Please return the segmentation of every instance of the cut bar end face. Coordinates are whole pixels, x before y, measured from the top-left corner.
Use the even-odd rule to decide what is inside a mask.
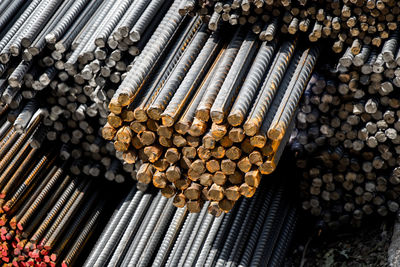
[[[248,121],[250,122],[246,122],[243,127],[245,131],[246,135],[250,136],[254,136],[257,132],[258,126],[257,128],[257,124],[252,121]]]

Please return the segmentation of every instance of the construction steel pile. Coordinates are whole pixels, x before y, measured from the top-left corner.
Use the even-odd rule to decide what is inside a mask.
[[[299,153],[298,166],[305,169],[303,174],[304,178],[302,186],[304,193],[303,208],[311,211],[312,214],[323,217],[325,221],[333,226],[352,222],[357,225],[365,215],[377,214],[384,216],[398,211],[399,207],[398,199],[400,191],[400,167],[398,157],[400,150],[400,126],[399,122],[400,104],[396,90],[399,86],[398,77],[399,71],[397,53],[399,49],[398,34],[394,33],[384,44],[381,49],[373,49],[368,45],[363,46],[361,53],[355,56],[348,51],[340,58],[337,68],[337,75],[333,79],[315,76],[311,80],[306,91],[304,100],[301,104],[297,119],[298,137],[293,149]]]
[[[231,212],[217,217],[207,213],[207,208],[210,202],[206,202],[199,213],[188,213],[187,208],[177,209],[172,205],[173,200],[164,198],[159,191],[152,190],[147,192],[143,192],[133,189],[118,206],[85,262],[84,266],[216,266],[281,266],[285,254],[292,236],[297,217],[296,209],[289,200],[290,193],[282,183],[275,183],[278,176],[274,176],[268,181],[263,181],[260,189],[252,199],[242,199]],[[280,172],[279,180],[282,181],[285,175]]]
[[[365,216],[374,214],[385,215],[399,210],[400,174],[400,101],[396,91],[400,84],[400,41],[397,26],[400,19],[400,3],[393,0],[326,1],[306,0],[232,0],[228,1],[162,0],[0,0],[0,213],[1,263],[11,266],[33,266],[82,264],[81,251],[90,251],[93,239],[88,242],[97,225],[104,230],[85,262],[86,266],[186,265],[275,266],[280,264],[293,232],[297,210],[292,207],[286,185],[274,184],[274,172],[287,144],[296,155],[297,167],[302,169],[300,188],[303,207],[332,227],[347,223],[358,225]],[[133,187],[104,226],[114,205],[128,189],[121,187],[117,197],[104,198],[109,194],[107,179]],[[317,63],[320,51],[331,57],[327,65]]]
[[[37,99],[45,105],[49,112],[43,123],[47,126],[47,140],[61,140],[70,150],[69,155],[75,160],[73,169],[75,174],[83,173],[95,177],[106,171],[106,178],[121,183],[128,177],[135,178],[135,167],[132,163],[122,165],[118,157],[122,158],[122,154],[116,154],[113,145],[105,142],[99,129],[107,122],[107,105],[121,80],[130,68],[135,55],[140,52],[171,5],[172,1],[135,1],[131,0],[123,1],[91,1],[87,0],[73,1],[67,0],[47,1],[43,0],[25,1],[4,1],[0,7],[1,16],[0,28],[4,29],[0,34],[0,72],[1,82],[0,93],[1,104],[16,109],[28,99]]]
[[[292,119],[298,102],[317,59],[319,49],[302,47],[295,41],[260,42],[245,26],[230,33],[211,32],[199,17],[178,14],[180,1],[118,0],[105,1],[73,0],[7,0],[0,3],[0,168],[0,203],[1,263],[10,266],[65,266],[79,264],[97,226],[102,228],[109,214],[107,210],[118,197],[108,198],[110,186],[104,181],[97,181],[91,177],[106,178],[120,183],[130,178],[139,180],[112,218],[104,233],[88,259],[86,264],[119,264],[131,259],[147,265],[156,260],[173,266],[178,262],[222,262],[258,264],[265,255],[272,264],[282,261],[292,235],[296,219],[296,211],[288,202],[282,186],[266,186],[262,192],[256,193],[262,174],[269,174],[275,169],[294,125]],[[241,195],[255,198],[242,200],[230,214],[220,216],[230,210]],[[146,189],[150,181],[163,190]],[[236,229],[241,231],[241,242],[235,241]],[[188,240],[198,249],[189,251]],[[191,231],[194,225],[202,232]],[[157,244],[163,244],[157,254]],[[135,95],[125,95],[136,90]],[[175,198],[169,200],[161,195]]]
[[[333,51],[340,54],[346,47],[351,47],[354,53],[358,54],[363,44],[380,47],[393,31],[397,30],[400,12],[400,2],[393,0],[346,0],[342,1],[334,0],[293,0],[236,0],[224,1],[186,0],[181,3],[179,10],[181,14],[191,13],[197,11],[208,23],[210,30],[216,30],[219,22],[226,22],[232,25],[250,25],[254,33],[259,35],[259,39],[271,41],[278,32],[291,35],[298,33],[303,33],[307,35],[309,41],[316,42],[323,38],[334,39]]]
[[[292,120],[295,110],[318,56],[318,49],[314,47],[307,49],[297,47],[296,40],[279,43],[259,42],[253,33],[239,27],[231,38],[224,38],[220,32],[210,33],[195,17],[182,26],[181,33],[174,38],[166,38],[167,33],[173,33],[179,25],[168,20],[165,26],[158,28],[142,54],[138,56],[110,102],[109,108],[112,113],[108,117],[108,123],[103,129],[103,137],[114,142],[115,150],[122,152],[127,163],[135,163],[139,158],[143,163],[137,171],[137,181],[147,184],[152,182],[155,187],[160,188],[164,197],[174,197],[174,203],[178,208],[187,205],[189,212],[200,212],[204,200],[211,200],[209,212],[216,215],[223,211],[228,212],[241,195],[251,197],[260,183],[261,177],[274,171],[292,130]],[[167,46],[167,41],[172,43],[172,48],[161,62],[143,60],[147,58],[162,58],[159,51]],[[148,74],[145,70],[154,69]]]
[[[45,116],[44,110],[28,102],[20,112],[10,111],[3,111],[0,116],[1,125],[0,130],[0,213],[1,263],[5,266],[52,266],[59,265],[68,266],[74,263],[87,242],[104,213],[105,199],[102,195],[104,190],[92,179],[70,175],[68,171],[69,162],[64,159],[62,154],[58,153],[59,145],[50,143],[45,140],[46,133],[44,129],[43,120]]]

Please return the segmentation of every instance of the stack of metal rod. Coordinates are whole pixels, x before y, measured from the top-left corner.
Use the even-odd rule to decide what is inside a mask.
[[[397,93],[389,91],[387,85],[392,86],[390,82],[377,83],[373,82],[369,85],[356,86],[356,73],[339,74],[340,80],[315,75],[311,79],[297,115],[297,125],[298,131],[296,140],[291,147],[298,154],[297,165],[304,170],[302,182],[303,208],[310,211],[313,215],[320,216],[330,227],[336,227],[350,222],[355,225],[359,225],[362,219],[370,215],[377,214],[384,216],[399,211],[399,202],[400,166],[398,161],[400,138],[399,110],[400,106]],[[380,77],[384,75],[374,73],[370,77]]]
[[[0,262],[5,266],[54,266],[62,262],[69,266],[76,260],[96,226],[97,223],[104,214],[105,199],[102,195],[103,189],[97,185],[93,179],[82,177],[76,177],[68,173],[69,162],[62,160],[62,156],[59,152],[59,145],[51,143],[45,139],[46,133],[45,127],[42,122],[45,115],[44,111],[32,102],[28,102],[20,111],[10,110],[3,110],[0,117],[0,221],[1,255]]]
[[[340,1],[330,0],[326,1],[310,0],[236,0],[222,1],[186,0],[181,3],[179,10],[182,14],[197,12],[207,21],[210,29],[214,30],[221,21],[234,25],[251,25],[253,32],[259,35],[261,40],[272,40],[277,32],[293,35],[299,32],[306,34],[312,43],[324,38],[334,39],[333,51],[340,52],[348,46],[357,49],[363,44],[369,44],[373,46],[380,47],[383,41],[388,38],[390,33],[397,29],[397,22],[400,17],[400,5],[398,1],[391,0],[383,1],[368,0],[354,1]]]
[[[173,1],[126,0],[98,1],[81,0],[77,1],[65,0],[50,1],[46,0],[37,0],[19,1],[3,1],[0,6],[0,77],[0,105],[7,105],[13,109],[19,109],[26,103],[26,99],[36,99],[40,102],[45,102],[49,112],[43,123],[47,126],[47,138],[52,141],[58,139],[68,147],[63,154],[66,158],[72,157],[75,161],[70,168],[77,175],[82,172],[86,175],[97,177],[103,172],[107,171],[105,177],[122,183],[128,176],[135,177],[135,167],[131,164],[122,164],[116,157],[113,145],[106,144],[99,131],[100,126],[106,123],[108,102],[115,91],[116,87],[130,68],[135,56],[140,52],[158,26],[162,27],[166,20],[172,20],[177,7],[171,6]]]
[[[275,182],[278,175],[264,182],[260,187],[253,199],[242,199],[232,211],[217,218],[211,214],[207,214],[207,209],[210,202],[206,202],[199,213],[188,213],[186,208],[177,210],[172,204],[172,200],[163,198],[160,192],[150,191],[144,193],[133,189],[118,206],[85,262],[84,266],[220,266],[224,265],[235,266],[281,266],[295,229],[297,214],[290,191],[287,186]],[[285,180],[280,174],[278,181]]]
[[[191,23],[185,25],[180,33],[172,39],[166,38],[178,26],[168,24],[153,35],[147,45],[133,63],[132,67],[114,95],[109,105],[108,123],[102,128],[103,138],[114,141],[115,150],[123,153],[123,160],[128,163],[142,162],[136,176],[139,181],[145,184],[153,183],[155,187],[160,188],[165,197],[174,198],[173,202],[178,208],[187,205],[189,212],[201,212],[203,201],[210,200],[209,212],[215,214],[229,211],[241,196],[252,197],[260,183],[262,175],[273,173],[293,128],[292,118],[317,59],[318,47],[304,48],[297,45],[297,41],[261,42],[245,27],[240,27],[232,33],[224,35],[219,30],[211,34],[204,24],[198,26],[194,17]],[[168,46],[168,41],[173,43],[167,53],[163,49]]]
[[[340,80],[349,87],[349,90],[354,91],[354,88],[359,87],[363,87],[368,88],[369,94],[375,94],[377,91],[381,97],[390,96],[396,87],[400,87],[400,69],[399,36],[398,32],[394,32],[384,43],[382,47],[376,48],[364,44],[361,48],[360,53],[356,54],[350,47],[341,55],[337,68]]]

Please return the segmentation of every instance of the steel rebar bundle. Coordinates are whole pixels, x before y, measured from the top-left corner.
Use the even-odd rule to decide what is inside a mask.
[[[339,73],[340,80],[327,79],[323,76],[314,75],[311,79],[299,108],[297,116],[297,137],[291,148],[297,153],[297,166],[303,169],[302,189],[303,201],[303,208],[310,211],[313,215],[318,216],[331,227],[337,227],[350,222],[355,225],[359,225],[363,218],[375,214],[382,216],[398,211],[399,207],[397,186],[399,182],[399,168],[397,158],[400,135],[398,117],[399,103],[397,93],[393,89],[397,86],[392,83],[391,79],[380,73],[375,72],[360,75],[355,71]],[[383,51],[376,56],[382,57]]]
[[[275,169],[293,128],[293,118],[300,98],[315,65],[319,51],[317,47],[307,48],[297,47],[297,41],[267,42],[260,42],[253,33],[247,32],[245,27],[238,28],[232,37],[227,37],[218,31],[210,33],[203,24],[195,27],[190,22],[177,40],[189,39],[188,43],[177,42],[177,53],[167,55],[150,77],[143,80],[143,68],[150,69],[149,62],[140,59],[152,54],[155,49],[150,42],[137,59],[114,95],[109,106],[110,112],[107,123],[102,130],[103,137],[114,142],[114,149],[123,154],[124,161],[128,163],[142,162],[135,177],[143,184],[153,183],[155,187],[160,188],[164,197],[174,198],[173,204],[179,208],[187,205],[189,212],[200,212],[204,201],[211,201],[209,212],[217,216],[223,211],[228,212],[241,195],[251,197],[260,183],[262,175],[271,174]],[[165,73],[167,67],[172,70]]]
[[[71,161],[63,160],[57,151],[61,145],[46,140],[46,126],[42,125],[46,114],[35,102],[31,101],[18,111],[6,110],[0,116],[1,127],[0,138],[0,151],[1,155],[0,166],[0,221],[1,255],[0,262],[5,266],[54,266],[61,263],[65,266],[73,264],[76,260],[96,227],[102,216],[106,216],[105,209],[106,199],[100,197],[104,189],[97,183],[88,177],[71,175],[68,170]]]
[[[308,0],[232,0],[228,1],[134,0],[7,0],[0,3],[0,247],[1,263],[11,266],[79,265],[86,251],[91,249],[84,266],[280,266],[294,231],[297,215],[286,186],[271,181],[287,144],[295,151],[303,176],[300,187],[303,207],[333,227],[346,222],[357,224],[367,215],[377,213],[383,216],[398,210],[400,136],[398,88],[400,86],[399,3],[393,0],[326,1]],[[327,52],[322,39],[333,40],[333,50],[340,55],[332,78],[313,73],[321,50]],[[106,180],[124,183],[112,197]],[[107,223],[109,211],[123,194],[122,200]],[[96,228],[102,232],[97,239]]]
[[[397,30],[400,11],[400,6],[399,2],[392,0],[377,1],[373,0],[349,1],[336,1],[298,0],[294,1],[286,0],[256,0],[202,1],[185,0],[181,4],[178,11],[182,14],[191,14],[195,12],[199,13],[208,24],[209,29],[214,30],[220,22],[225,22],[231,25],[250,25],[254,33],[258,35],[261,40],[271,41],[278,32],[291,35],[299,33],[305,34],[311,42],[316,42],[321,39],[326,38],[333,40],[333,51],[339,53],[348,47],[352,47],[354,55],[358,54],[362,45],[381,46],[391,33]]]
[[[177,209],[172,205],[172,201],[162,197],[160,192],[152,190],[144,193],[133,189],[126,197],[115,211],[108,224],[109,226],[101,234],[93,249],[86,260],[84,266],[155,266],[251,266],[255,264],[265,266],[276,266],[287,249],[289,242],[293,235],[296,217],[296,210],[288,197],[288,191],[284,189],[284,185],[269,181],[264,181],[254,198],[241,200],[231,212],[217,218],[207,212],[207,207],[211,202],[206,202],[200,213],[188,213],[187,208]],[[276,227],[282,225],[277,231],[271,231],[271,227]]]
[[[98,178],[101,172],[106,172],[105,178],[120,183],[129,177],[135,179],[137,166],[132,163],[122,164],[118,158],[122,160],[122,153],[116,153],[113,145],[105,142],[98,129],[107,122],[107,106],[117,87],[130,69],[135,58],[148,43],[153,43],[154,39],[150,39],[154,32],[158,35],[163,32],[165,23],[172,20],[174,16],[178,19],[174,25],[170,36],[163,36],[166,43],[171,42],[168,38],[179,34],[183,26],[189,23],[196,29],[199,25],[199,19],[191,20],[182,16],[175,16],[177,4],[173,5],[173,1],[141,1],[121,0],[110,1],[66,0],[54,1],[37,0],[24,3],[18,1],[2,6],[3,14],[0,22],[4,29],[0,34],[0,104],[17,110],[30,100],[38,99],[47,109],[49,114],[45,117],[43,122],[47,127],[46,137],[51,141],[59,140],[65,144],[62,154],[65,159],[72,158],[71,171],[77,175],[81,173]]]

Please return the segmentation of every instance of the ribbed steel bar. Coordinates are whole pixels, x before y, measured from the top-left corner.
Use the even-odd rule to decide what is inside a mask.
[[[60,224],[63,224],[65,220],[70,220],[71,216],[76,210],[77,205],[80,205],[82,199],[84,194],[89,188],[91,181],[85,180],[80,183],[71,196],[58,213],[58,210],[53,208],[55,212],[56,217],[52,217],[51,213],[47,216],[45,222],[41,224],[39,228],[32,237],[31,240],[36,243],[38,248],[41,249],[45,248],[45,244],[49,241],[51,237],[54,233],[58,233]]]
[[[30,139],[20,148],[17,154],[13,157],[12,161],[8,164],[7,168],[5,168],[0,176],[0,186],[3,186],[5,182],[6,183],[8,178],[12,175],[13,172],[15,172],[19,164],[20,164],[30,151],[30,143],[31,139]]]
[[[204,266],[213,266],[214,264],[215,259],[217,256],[219,247],[221,246],[225,235],[228,230],[230,223],[231,225],[231,220],[233,216],[233,212],[232,212],[225,214],[225,215],[216,235],[214,240],[213,241],[206,259]]]
[[[280,48],[267,76],[265,80],[254,104],[243,126],[245,131],[246,135],[252,136],[256,134],[259,129],[264,118],[274,97],[286,70],[289,64],[288,64],[294,52],[296,44],[296,40],[294,41],[289,41],[285,42]]]
[[[77,36],[86,26],[91,24],[90,20],[95,18],[93,16],[99,9],[97,8],[105,6],[105,2],[101,1],[91,1],[82,11],[78,17],[66,31],[62,37],[55,44],[55,48],[59,53],[63,53],[69,49],[74,40]],[[64,69],[64,63],[62,67]]]
[[[183,226],[175,243],[170,254],[166,263],[165,266],[174,266],[170,264],[175,260],[175,256],[175,255],[178,251],[182,251],[184,246],[185,242],[182,241],[187,239],[190,235],[190,231],[194,225],[199,215],[198,213],[192,213],[187,216]],[[177,255],[176,257],[180,257],[180,255]]]
[[[281,231],[280,235],[279,240],[278,240],[273,253],[269,262],[268,265],[273,266],[279,266],[281,265],[283,261],[285,256],[284,256],[289,248],[289,245],[294,233],[295,225],[296,227],[297,216],[297,212],[296,208],[291,208]]]
[[[50,210],[59,200],[63,198],[65,200],[76,186],[77,181],[71,183],[71,177],[67,175],[54,193],[50,197],[37,213],[35,214],[33,209],[28,211],[26,216],[29,218],[24,219],[24,218],[19,221],[18,225],[17,225],[19,229],[23,229],[24,231],[22,235],[26,238],[39,226],[42,221],[47,215]],[[30,218],[34,219],[30,222],[27,228],[26,225]],[[36,217],[32,218],[32,216],[34,213]],[[41,204],[43,203],[38,203]]]
[[[78,62],[82,64],[87,64],[91,61],[95,59],[95,53],[97,45],[96,44],[96,38],[100,36],[99,40],[106,37],[101,35],[107,34],[107,28],[108,24],[111,20],[114,15],[118,16],[113,12],[117,12],[120,6],[123,6],[123,0],[116,0],[112,6],[108,9],[102,10],[101,16],[105,10],[104,17],[99,21],[100,23],[95,27],[90,29],[88,33],[85,33],[85,35],[82,39],[80,43],[78,44],[79,54],[77,58]],[[70,74],[74,74],[74,78],[77,82],[81,83],[78,78],[79,74],[77,69],[76,72],[70,72]],[[95,20],[94,24],[98,23]],[[105,32],[101,32],[105,30]]]
[[[134,99],[149,70],[153,68],[159,57],[168,44],[170,39],[176,30],[182,19],[182,16],[176,13],[179,1],[174,1],[174,2],[161,22],[160,25],[154,33],[146,46],[135,62],[135,64],[124,80],[121,84],[113,97],[114,102],[110,102],[110,110],[115,111],[111,103],[119,103],[119,105],[125,106],[131,103]],[[147,58],[146,62],[144,62],[143,58]]]
[[[209,252],[211,251],[212,245],[217,234],[220,226],[224,220],[225,215],[224,214],[219,217],[215,218],[215,219],[211,227],[203,246],[199,255],[196,261],[196,266],[200,267],[205,265]]]
[[[50,235],[46,235],[38,246],[43,246],[44,249],[49,251],[54,248],[55,244],[66,229],[66,227],[72,219],[79,219],[81,215],[79,214],[74,218],[79,209],[83,205],[85,194],[89,194],[89,189],[91,185],[90,181],[82,190],[79,195],[76,199],[73,204],[57,226],[54,232]],[[86,206],[81,210],[84,214],[90,207],[92,203],[97,195],[95,192],[86,203],[85,202]],[[56,220],[53,225],[58,221]]]
[[[272,190],[267,192],[267,195],[258,213],[258,216],[253,227],[253,230],[250,235],[240,260],[238,266],[248,266],[250,263],[253,252],[257,243],[258,238],[260,234],[261,228],[262,227],[267,214],[268,213],[274,192]]]
[[[79,54],[84,50],[90,39],[95,39],[94,35],[96,31],[100,29],[100,27],[99,27],[108,13],[112,8],[115,1],[114,0],[105,2],[104,6],[98,12],[98,14],[93,22],[87,30],[82,36],[82,40],[74,51],[68,59],[64,64],[65,70],[69,71],[73,73],[75,69],[75,65],[78,60]]]
[[[249,209],[250,201],[247,199],[243,199],[239,205],[238,206],[238,210],[233,219],[232,226],[231,224],[230,230],[223,245],[220,250],[220,252],[216,261],[215,266],[225,266],[228,260],[229,256],[229,254],[234,244],[234,240],[237,238],[237,234],[241,225],[242,224],[245,217],[245,213],[249,211]]]
[[[31,66],[31,63],[29,62],[21,61],[21,62],[15,69],[8,78],[8,83],[11,87],[15,88],[16,87],[20,87],[22,86],[21,82],[23,78],[23,77],[27,72]],[[4,101],[6,103],[11,103],[12,97],[14,96],[8,96],[3,93],[2,97],[2,101]]]
[[[116,8],[117,0],[113,1],[109,1],[105,2],[101,9],[97,11],[98,16],[88,25],[86,30],[81,31],[80,39],[76,46],[73,53],[64,64],[66,70],[72,75],[76,74],[76,70],[75,65],[78,61],[85,64],[88,60],[87,56],[87,52],[91,53],[95,49],[95,45],[94,40],[97,34],[102,28],[112,12]]]
[[[4,0],[6,1],[2,1],[2,3],[0,5],[0,14],[3,13],[10,4],[12,1],[10,0]]]
[[[138,42],[141,38],[142,35],[146,28],[150,23],[152,19],[156,14],[161,7],[164,2],[173,2],[170,0],[154,0],[156,1],[151,1],[143,12],[140,17],[134,25],[129,34],[129,38],[134,42]]]
[[[12,123],[7,120],[7,121],[4,122],[0,128],[0,141],[4,140],[3,139],[11,129],[12,125]]]
[[[86,223],[82,231],[78,237],[75,241],[66,255],[62,263],[63,266],[68,266],[73,264],[82,248],[85,244],[85,243],[93,232],[93,230],[97,223],[101,214],[102,214],[104,207],[104,202],[100,202],[96,208],[93,211],[90,217]]]
[[[293,116],[303,91],[304,91],[306,84],[311,75],[311,73],[316,62],[318,54],[318,48],[315,47],[305,51],[302,56],[301,63],[296,67],[301,69],[296,76],[292,77],[292,81],[289,85],[290,90],[287,90],[279,108],[278,107],[277,115],[272,122],[270,127],[268,131],[268,137],[274,140],[278,140],[282,139],[285,132]]]
[[[209,36],[209,34],[205,28],[203,25],[194,37],[190,44],[184,52],[178,63],[167,80],[162,88],[148,108],[147,113],[150,118],[154,120],[159,120],[163,111],[164,111],[166,107],[166,103],[170,103],[169,102],[171,98],[175,93],[184,78],[195,60],[199,55]]]
[[[133,198],[137,191],[137,188],[132,188],[129,193],[119,205],[111,217],[104,230],[102,234],[94,246],[90,254],[86,260],[83,266],[91,266],[95,263],[111,236],[122,217],[125,213],[128,206],[131,202]]]
[[[130,260],[135,252],[137,244],[140,242],[140,238],[146,229],[149,222],[152,216],[153,211],[155,210],[161,198],[161,194],[157,194],[155,197],[153,194],[153,199],[150,204],[150,206],[147,210],[147,213],[145,214],[141,224],[140,224],[136,234],[133,239],[128,246],[128,250],[127,251],[123,256],[124,256],[123,260],[121,264],[124,266],[126,266],[129,264]]]
[[[241,46],[245,36],[245,32],[243,28],[239,28],[235,33],[230,43],[224,52],[221,62],[217,69],[213,79],[209,85],[209,89],[204,93],[203,97],[196,110],[196,118],[197,118],[203,121],[208,121],[210,117],[210,110],[218,94],[232,64]]]
[[[210,214],[206,214],[205,217],[202,222],[199,230],[191,246],[189,253],[186,258],[184,264],[184,266],[193,266],[195,263],[202,250],[202,247],[205,241],[209,234],[214,221],[216,217]]]
[[[199,88],[186,108],[185,111],[179,119],[175,124],[175,131],[182,135],[188,133],[191,125],[194,119],[197,107],[206,91],[213,78],[218,66],[221,57],[223,53],[223,49],[222,48],[209,71],[204,78],[201,85],[199,85]],[[193,133],[190,134],[193,135]]]
[[[6,46],[16,34],[18,31],[27,20],[32,13],[40,3],[42,1],[40,0],[33,0],[29,5],[19,17],[18,19],[9,30],[8,30],[6,35],[2,37],[1,41],[0,42],[0,51],[4,49]]]
[[[34,37],[30,37],[30,40],[25,42],[25,49],[22,54],[23,60],[28,61],[32,61],[33,57],[38,55],[45,47],[47,43],[45,38],[50,31],[56,26],[58,25],[60,20],[64,17],[65,13],[71,8],[73,1],[65,1],[58,7],[56,11],[51,17],[49,21],[41,28],[39,33]]]
[[[97,35],[94,41],[97,46],[100,47],[105,47],[107,42],[107,40],[111,33],[114,28],[121,19],[127,10],[129,6],[136,4],[133,0],[126,0],[119,3],[118,2],[118,6],[111,15],[111,11],[109,19],[106,23],[105,27],[102,27],[100,32]]]
[[[35,242],[35,243],[39,241],[40,239],[44,234],[49,225],[57,214],[68,201],[72,201],[73,198],[67,199],[75,193],[75,196],[77,196],[77,187],[82,188],[84,184],[80,183],[78,186],[78,179],[73,179],[68,186],[54,205],[54,206],[48,208],[52,208],[51,209],[47,214],[45,219],[43,220],[38,221],[41,222],[39,228],[37,228],[35,232],[30,239],[31,241]],[[35,227],[34,224],[30,224],[34,227]],[[26,232],[30,233],[29,229]],[[38,215],[36,218],[40,218]]]
[[[262,201],[264,201],[264,197],[269,197],[259,192],[264,188],[259,188],[261,189],[256,192],[254,197],[250,203],[248,211],[240,228],[236,234],[236,240],[235,240],[226,263],[226,266],[229,267],[237,266],[239,264],[239,260],[245,247],[248,238],[252,227],[248,226],[253,226],[258,215],[260,203]]]
[[[272,201],[270,209],[264,223],[263,228],[258,240],[256,248],[253,254],[251,264],[256,264],[266,266],[266,261],[269,261],[272,252],[274,248],[275,242],[279,235],[282,226],[284,222],[284,219],[278,219],[281,218],[286,218],[288,210],[287,206],[282,207],[284,204],[284,200],[279,199],[282,197],[280,193],[282,191],[278,191],[275,197]]]
[[[141,199],[137,209],[134,214],[118,244],[107,266],[117,266],[123,260],[124,254],[126,252],[128,243],[132,241],[139,227],[139,223],[141,219],[145,216],[144,213],[147,208],[148,208],[153,197],[152,195],[147,193],[143,195]]]
[[[193,95],[199,84],[203,78],[206,72],[209,68],[211,64],[214,60],[219,50],[222,43],[220,38],[218,34],[212,34],[202,48],[199,54],[191,67],[174,94],[172,98],[161,115],[163,125],[170,127],[174,124],[183,109],[188,101]],[[172,75],[175,73],[173,71]],[[166,82],[166,87],[168,84]],[[189,45],[192,46],[192,43]]]
[[[113,31],[112,35],[116,41],[122,40],[122,38],[128,37],[130,31],[133,26],[140,17],[140,16],[143,12],[143,11],[149,3],[151,1],[147,0],[138,0],[133,3],[135,4],[131,5],[130,6]]]
[[[135,108],[134,112],[134,116],[136,120],[141,122],[146,121],[148,117],[146,112],[149,106],[152,102],[164,84],[178,62],[190,42],[201,25],[201,21],[199,17],[192,19],[188,24],[185,29],[181,34],[175,45],[172,47],[165,60],[162,67],[160,69],[149,85],[146,93],[140,100],[140,101]]]
[[[140,201],[139,205],[127,227],[125,232],[118,244],[117,248],[116,248],[110,261],[107,266],[117,266],[123,260],[124,254],[127,251],[129,242],[131,242],[136,234],[139,227],[139,223],[145,215],[145,212],[153,198],[151,194],[145,194]]]
[[[78,1],[74,1],[73,5],[69,8],[62,18],[62,19],[58,21],[56,25],[51,30],[51,31],[46,34],[45,39],[48,43],[54,44],[59,40],[61,36],[67,32],[68,28],[69,27],[73,24],[73,20],[77,18],[78,18],[80,12],[85,9],[89,1],[87,0],[80,0]]]
[[[279,107],[284,104],[284,96],[289,95],[291,83],[295,83],[296,79],[292,79],[293,76],[297,76],[300,70],[299,63],[301,59],[302,55],[299,51],[293,57],[280,86],[273,100],[269,109],[268,113],[264,119],[258,133],[250,138],[250,141],[253,146],[260,148],[265,148],[269,146],[268,139],[267,135],[273,121],[277,114]],[[268,156],[267,154],[263,156]]]
[[[156,248],[161,240],[170,221],[172,216],[173,216],[176,209],[172,204],[172,199],[169,199],[166,204],[165,208],[162,212],[158,221],[154,229],[151,234],[151,236],[148,240],[146,246],[142,252],[138,264],[144,266],[150,265],[152,259],[156,250]]]
[[[107,261],[117,245],[117,243],[120,239],[123,231],[127,226],[130,219],[134,213],[140,202],[139,201],[143,194],[141,191],[136,191],[135,195],[132,200],[129,204],[127,208],[125,213],[123,214],[114,231],[108,240],[99,256],[96,260],[93,266],[102,266]]]
[[[7,1],[3,1],[0,5],[0,12],[1,16],[0,21],[0,29],[4,29],[7,23],[11,20],[14,15],[16,15],[15,17],[20,17],[16,14],[18,9],[23,10],[25,9],[23,5],[25,1],[21,0],[15,0],[17,1],[9,0]]]
[[[7,182],[1,190],[0,196],[2,200],[1,202],[4,202],[5,198],[8,197],[11,192],[12,189],[15,188],[16,184],[21,178],[24,172],[28,170],[29,171],[33,168],[32,163],[34,157],[37,152],[37,150],[35,149],[31,149],[29,153],[26,157],[21,163],[21,164]],[[1,203],[1,207],[3,204],[5,203]]]
[[[154,265],[160,266],[164,264],[167,260],[168,254],[172,249],[172,247],[174,243],[185,220],[187,213],[187,209],[183,208],[185,209],[176,209],[175,214],[170,224],[157,253],[153,262]]]
[[[21,50],[22,46],[22,40],[24,40],[24,45],[28,39],[23,39],[27,36],[31,36],[33,34],[37,34],[37,31],[40,27],[44,20],[50,18],[49,14],[54,9],[60,4],[60,0],[52,2],[50,1],[45,1],[41,2],[38,6],[33,12],[28,19],[17,33],[10,41],[1,53],[1,61],[6,64],[10,60],[10,56],[18,56]]]
[[[63,168],[54,166],[52,170],[48,173],[46,177],[41,184],[32,195],[32,197],[29,202],[26,203],[24,209],[19,210],[10,222],[14,222],[16,227],[22,231],[26,222],[28,221],[34,212],[35,212],[39,205],[46,195],[48,195],[52,187],[56,183],[63,173]]]
[[[186,263],[187,257],[190,252],[192,248],[192,245],[200,228],[203,223],[204,219],[207,215],[207,210],[209,202],[204,204],[196,223],[192,229],[192,232],[189,237],[187,241],[186,243],[185,241],[186,246],[180,255],[179,259],[178,266],[182,266]]]
[[[38,35],[40,31],[43,27],[48,21],[51,17],[51,14],[55,12],[62,2],[61,0],[57,1],[52,1],[47,5],[45,7],[39,18],[37,19],[30,29],[29,32],[22,37],[21,41],[21,45],[24,47],[29,47],[32,42],[37,35]],[[66,1],[66,5],[68,5],[72,4],[72,0],[71,2]]]
[[[39,122],[39,120],[34,120],[34,118],[31,118],[35,121],[30,125],[29,125],[26,133],[22,133],[18,138],[16,141],[13,137],[13,139],[9,139],[9,141],[15,140],[15,144],[14,142],[11,147],[9,145],[8,149],[8,151],[3,157],[0,161],[0,170],[4,170],[4,169],[8,163],[9,163],[20,148],[28,139],[32,133],[35,129]],[[16,133],[15,137],[15,139],[18,135]]]
[[[79,226],[83,224],[85,218],[93,207],[95,202],[98,196],[98,192],[94,192],[89,198],[82,203],[83,207],[81,210],[77,211],[75,215],[71,218],[72,222],[68,228],[66,228],[67,224],[67,220],[64,219],[62,224],[58,227],[58,231],[55,232],[46,243],[44,247],[48,251],[52,250],[54,255],[60,255],[63,251],[72,238],[79,228]],[[58,242],[57,247],[54,247],[56,242]],[[60,235],[63,234],[63,238],[61,240]],[[62,232],[66,229],[65,233]]]
[[[364,65],[367,61],[371,52],[371,47],[368,45],[363,45],[363,46],[359,54],[356,55],[353,59],[353,64],[358,67],[360,67]]]
[[[239,88],[244,78],[247,73],[249,66],[253,60],[254,55],[258,47],[258,44],[256,40],[256,36],[251,32],[246,35],[246,36],[229,71],[223,84],[211,108],[210,113],[211,118],[213,122],[219,124],[223,122],[232,104],[233,100],[236,95]]]
[[[30,100],[25,106],[14,122],[13,126],[16,132],[23,133],[23,132],[26,128],[34,115],[39,108],[36,100]],[[36,133],[37,129],[35,129]]]
[[[28,190],[32,183],[37,183],[37,178],[39,174],[45,166],[50,164],[50,165],[54,162],[55,158],[54,154],[52,155],[51,150],[50,152],[44,155],[35,166],[29,173],[26,178],[23,182],[15,191],[12,195],[7,201],[4,205],[3,208],[4,211],[9,212],[20,199],[24,193],[24,192]]]
[[[295,126],[295,123],[293,119],[288,127],[288,128],[280,142],[277,143],[278,147],[272,157],[267,159],[264,163],[260,165],[259,169],[262,174],[269,174],[273,172],[276,168],[289,140],[293,130]]]

